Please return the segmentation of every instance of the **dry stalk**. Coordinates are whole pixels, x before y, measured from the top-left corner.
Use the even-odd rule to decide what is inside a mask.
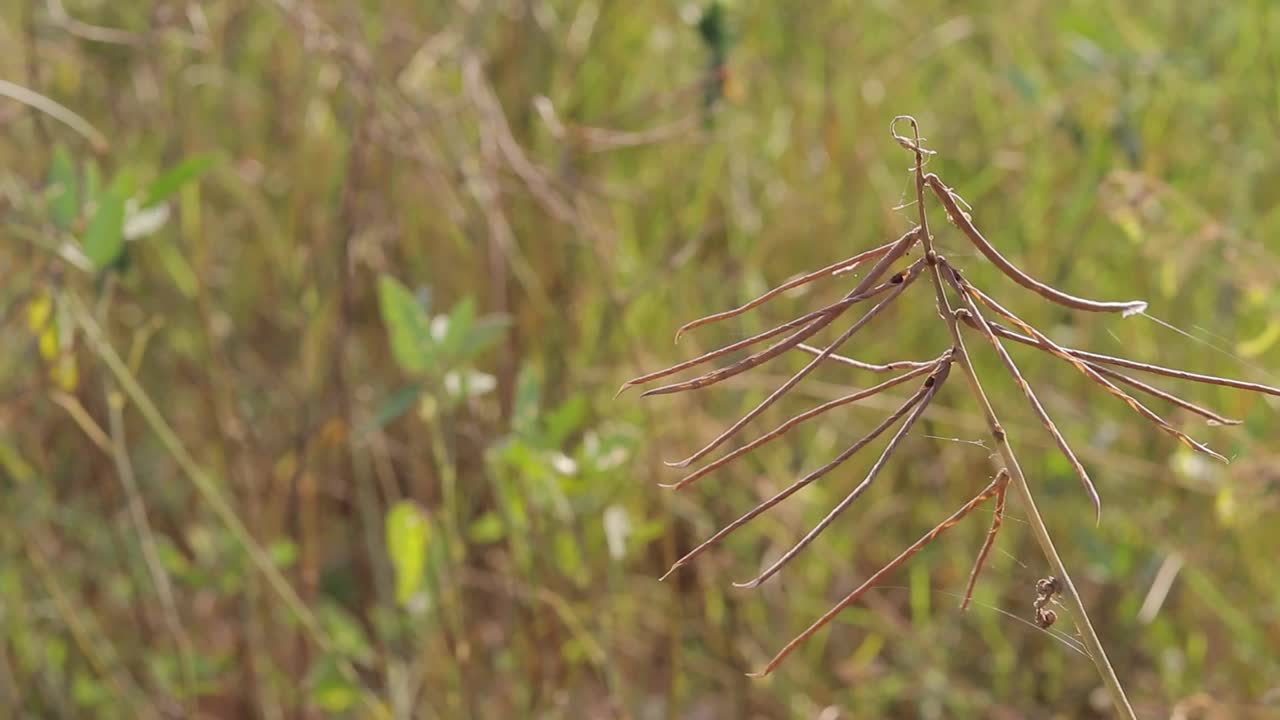
[[[1135,715],[1037,508],[1024,473],[970,359],[960,328],[973,328],[988,342],[1084,485],[1097,514],[1101,500],[1087,472],[1004,347],[1005,339],[1028,345],[1063,360],[1160,429],[1195,450],[1226,461],[1221,455],[1191,438],[1121,388],[1121,384],[1202,417],[1211,424],[1230,425],[1238,422],[1111,368],[1116,367],[1202,383],[1280,396],[1280,388],[1195,373],[1060,346],[975,286],[934,249],[925,207],[926,189],[940,201],[950,221],[994,265],[1017,284],[1055,303],[1074,310],[1132,315],[1145,311],[1145,301],[1099,301],[1075,296],[1033,278],[1001,254],[978,230],[963,200],[935,174],[924,172],[925,157],[934,153],[922,146],[915,118],[899,116],[891,129],[894,140],[912,153],[919,223],[898,239],[795,278],[738,307],[685,323],[676,334],[743,314],[796,287],[837,276],[874,259],[875,265],[841,300],[740,341],[625,383],[619,391],[688,370],[789,331],[790,335],[742,359],[689,379],[650,389],[644,395],[676,393],[714,385],[796,349],[813,358],[738,421],[689,457],[669,465],[683,468],[709,455],[799,384],[817,366],[828,361],[871,372],[905,372],[880,383],[798,413],[770,431],[664,487],[680,489],[789,432],[803,422],[924,375],[922,385],[879,424],[831,460],[760,503],[679,558],[662,578],[688,563],[738,529],[836,468],[899,422],[903,421],[862,481],[788,551],[742,587],[756,587],[780,571],[864,493],[944,385],[953,365],[959,367],[986,420],[1000,462],[995,477],[983,490],[893,559],[786,645],[756,675],[765,675],[866,591],[987,500],[995,499],[993,518],[966,585],[960,607],[967,608],[983,566],[1002,525],[1007,491],[1011,485],[1053,573],[1038,586],[1035,623],[1045,628],[1056,617],[1043,606],[1059,595],[1070,611],[1084,645],[1121,718]],[[900,360],[877,365],[836,354],[840,346],[904,293],[921,274],[929,274],[939,317],[950,337],[950,347],[930,361]],[[807,339],[838,320],[851,306],[884,294],[883,298],[824,348],[804,344]],[[919,242],[924,256],[880,282],[886,271]],[[1020,328],[1020,334],[984,317],[983,307]],[[897,132],[899,122],[910,124],[910,136]],[[953,309],[947,287],[960,302]]]

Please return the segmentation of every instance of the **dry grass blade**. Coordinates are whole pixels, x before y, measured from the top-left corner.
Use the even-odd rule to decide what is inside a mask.
[[[1002,363],[1023,393],[1034,412],[1048,431],[1082,483],[1088,494],[1095,511],[1095,518],[1100,519],[1100,497],[1088,473],[1067,442],[1010,355],[988,325],[974,301],[971,292],[973,288],[962,280],[958,272],[943,259],[939,258],[944,278],[952,285],[975,321],[975,325],[994,348]]]
[[[796,425],[818,416],[832,409],[870,397],[927,372],[934,368],[941,358],[932,362],[922,363],[920,367],[869,388],[835,399],[796,415],[781,424],[773,430],[701,468],[675,483],[659,484],[662,488],[681,489],[737,458],[784,434]]]
[[[743,515],[677,560],[662,578],[664,579],[677,570],[717,543],[729,534],[818,479],[822,477],[857,453],[900,419],[919,405],[933,388],[929,385],[923,385],[878,425],[832,460],[802,477]]]
[[[791,641],[760,671],[748,674],[753,677],[761,677],[770,673],[791,653],[844,610],[855,602],[868,590],[873,587],[888,574],[898,568],[917,552],[935,539],[943,532],[953,526],[983,502],[992,497],[1001,494],[1009,481],[1008,472],[1001,472],[984,490],[906,549],[902,553],[871,576],[861,585],[850,593],[810,626]]]
[[[1003,476],[1006,485],[999,488],[996,495],[996,502],[993,514],[992,523],[976,558],[959,607],[962,611],[967,609],[972,599],[973,592],[987,557],[994,544],[997,535],[1002,525],[1005,507],[1008,476],[1008,469],[1001,469],[997,481]]]
[[[918,277],[924,261],[918,260],[905,270],[895,275],[890,282],[897,285],[890,294],[874,306],[833,341],[824,351],[814,358],[756,406],[705,446],[683,460],[668,465],[674,467],[685,467],[707,455],[738,432],[749,422],[758,416],[789,391],[809,374],[832,353],[847,341],[902,294],[909,285]],[[645,392],[644,395],[655,394],[661,388]]]
[[[931,367],[935,361],[897,361],[881,364],[868,363],[834,353],[827,356],[828,360],[851,366],[858,369],[875,372],[891,372],[899,370]],[[822,354],[823,349],[801,343],[795,349],[814,355]]]
[[[1082,360],[1072,355],[1030,325],[1019,318],[991,298],[975,288],[968,286],[979,299],[994,311],[1015,324],[1034,338],[1041,347],[1067,361],[1088,378],[1099,384],[1126,403],[1129,407],[1192,450],[1211,456],[1225,463],[1230,461],[1225,457],[1174,427],[1153,411],[1108,380]],[[952,274],[959,278],[958,274],[952,268]]]
[[[1280,396],[1280,388],[1235,379],[1209,375],[1156,365],[1139,361],[1096,353],[1063,346],[1058,346],[1064,351],[1072,356],[1092,363],[1110,365],[1192,382],[1226,387],[1276,396]],[[991,328],[1000,336],[1031,346],[1040,346],[1039,342],[1033,338],[1018,333],[997,323],[991,322]]]
[[[1005,274],[1019,284],[1056,303],[1073,309],[1096,312],[1119,312],[1125,315],[1142,312],[1148,304],[1142,301],[1105,302],[1076,297],[1045,284],[1031,277],[1002,255],[976,228],[968,215],[957,204],[955,194],[934,173],[924,176],[924,181],[942,203],[951,222],[961,229],[982,254]]]
[[[883,451],[862,482],[857,486],[816,525],[789,550],[752,580],[740,583],[734,583],[735,587],[749,588],[757,587],[775,574],[819,535],[870,486],[894,451],[930,403],[947,378],[951,364],[950,355],[924,383],[925,394],[907,416],[902,425],[890,440]]]
[[[799,287],[824,277],[832,276],[849,271],[858,265],[881,256],[892,249],[902,238],[809,273],[802,275],[773,288],[756,298],[736,308],[706,316],[689,322],[680,327],[675,334],[675,342],[678,343],[684,333],[704,325],[738,316],[789,290]]]

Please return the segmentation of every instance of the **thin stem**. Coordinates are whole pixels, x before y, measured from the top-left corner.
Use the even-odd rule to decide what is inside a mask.
[[[282,601],[294,619],[320,648],[330,653],[334,653],[334,643],[315,615],[250,532],[214,479],[193,457],[107,339],[102,330],[76,294],[68,296],[68,305],[77,324],[84,332],[89,344],[115,377],[120,387],[151,428],[162,445],[188,477],[206,504],[214,513]],[[359,690],[359,698],[371,708],[378,705],[349,661],[339,659],[337,663],[338,670],[346,680]]]
[[[1280,388],[1238,380],[1180,370],[1129,359],[1100,354],[1063,346],[1058,346],[1071,356],[1097,364],[1105,364],[1210,385],[1215,385],[1276,396],[1280,396]],[[1035,339],[1019,333],[992,321],[990,325],[995,333],[1001,336],[1029,346],[1040,347],[1040,343]]]
[[[967,609],[971,601],[973,592],[987,556],[992,548],[999,530],[1002,525],[1006,499],[1006,487],[1001,487],[996,494],[996,501],[991,526],[976,558],[959,607],[962,611]],[[1009,471],[1002,468],[999,473],[1007,480]]]
[[[1207,419],[1211,425],[1235,425],[1242,424],[1240,420],[1229,418],[1166,391],[1104,366],[1098,362],[1083,360],[1082,352],[1063,346],[1059,346],[1060,350],[1081,360],[1096,372],[1148,394],[1161,399]],[[1057,358],[1063,358],[1036,339],[1017,333],[991,321],[987,321],[988,327],[998,336],[1018,342],[1043,351]],[[968,314],[961,318],[971,326],[977,328],[977,320]]]
[[[1120,717],[1135,720],[1136,716],[1119,679],[1091,622],[1083,602],[1040,514],[1029,486],[1015,454],[982,386],[960,337],[954,315],[948,325],[959,348],[959,361],[975,398],[978,402],[989,425],[996,449],[1010,474],[1011,484],[1024,510],[1024,517],[1054,574],[1062,585],[1060,593],[1069,609],[1081,639]]]
[[[873,587],[886,575],[899,567],[917,552],[955,524],[983,502],[995,495],[1002,495],[1009,479],[1008,473],[1002,470],[993,481],[981,492],[941,523],[936,526],[846,596],[826,613],[786,645],[762,670],[748,674],[753,677],[761,677],[771,672],[792,652],[845,609],[854,603],[868,590]]]
[[[145,505],[128,450],[123,413],[124,399],[119,393],[108,385],[107,401],[112,458],[128,499],[127,510],[138,535],[139,548],[160,602],[162,618],[168,628],[178,655],[184,689],[188,693],[194,692],[196,677],[192,642],[181,621],[168,574],[161,561],[155,536],[149,521]],[[190,702],[183,702],[183,711],[190,712]]]
[[[821,278],[846,272],[867,261],[881,256],[892,248],[897,241],[893,241],[817,270],[797,277],[771,289],[758,297],[736,308],[706,316],[689,322],[681,326],[675,334],[675,342],[678,343],[683,334],[704,325],[738,316],[789,290],[802,286]]]
[[[830,308],[813,313],[813,324],[765,350],[734,365],[687,382],[648,391],[642,395],[663,394],[706,386],[743,372],[772,358],[812,335],[835,319],[838,313],[834,308],[842,310],[850,304],[872,296],[893,283],[887,283],[872,290],[873,286],[890,266],[913,246],[919,235],[918,230],[912,230],[901,236],[868,273],[844,298]],[[696,362],[685,363],[629,381],[619,390],[673,373],[709,358],[705,356]],[[799,320],[785,324],[787,328],[802,324]]]
[[[922,179],[942,203],[951,222],[963,231],[975,247],[1005,274],[1017,283],[1051,301],[1072,309],[1095,312],[1119,312],[1127,315],[1141,312],[1146,309],[1147,303],[1143,301],[1104,302],[1081,298],[1062,292],[1031,277],[1002,255],[976,228],[968,215],[957,205],[954,193],[934,174],[927,174]]]
[[[837,407],[852,403],[875,395],[881,392],[927,372],[935,367],[940,359],[871,387],[827,402],[796,415],[780,424],[775,429],[699,469],[677,482],[668,484],[658,484],[662,487],[673,489],[680,489],[749,452],[784,434],[793,427]]]
[[[898,281],[895,288],[882,300],[869,310],[808,363],[741,418],[706,445],[683,460],[668,465],[674,467],[685,467],[705,456],[738,432],[749,422],[758,416],[801,381],[828,357],[902,294],[909,285],[918,277],[923,265],[922,261],[916,261],[906,270],[894,276]]]
[[[784,332],[820,319],[827,314],[838,313],[852,305],[874,296],[890,288],[890,283],[884,283],[863,294],[855,296],[847,296],[841,300],[752,336],[708,352],[664,369],[645,374],[628,381],[619,388],[619,394],[630,387],[650,382],[702,364],[714,359],[760,342]]]
[[[890,372],[898,370],[931,367],[935,361],[897,361],[881,364],[868,363],[834,353],[832,353],[826,359],[862,370],[877,372]],[[823,349],[801,343],[794,348],[813,355],[821,354]]]
[[[1089,496],[1095,511],[1095,518],[1100,520],[1100,498],[1096,488],[1083,465],[1069,445],[1008,352],[988,326],[986,320],[971,296],[971,291],[976,292],[976,289],[964,283],[958,274],[942,257],[939,261],[945,271],[944,277],[953,287],[968,309],[968,314],[975,318],[975,325],[989,341],[1006,369],[1025,396],[1038,418],[1051,435],[1060,451],[1066,458],[1085,488]]]
[[[1140,391],[1161,399],[1207,419],[1211,425],[1237,425],[1242,424],[1241,420],[1229,418],[1156,387],[1147,384],[1129,376],[1094,363],[1087,363],[1092,369],[1101,374],[1117,381],[1128,385]]]
[[[890,440],[875,463],[861,482],[816,525],[790,549],[756,577],[749,581],[741,583],[734,583],[735,587],[746,588],[754,588],[770,578],[809,544],[820,534],[869,487],[881,471],[891,455],[927,407],[948,376],[951,362],[949,357],[932,376],[926,379],[924,384],[925,394],[910,412],[899,429]]]
[[[1129,407],[1162,430],[1174,437],[1189,448],[1215,458],[1225,463],[1229,462],[1225,457],[1174,427],[1153,411],[1095,371],[1085,362],[1072,356],[1043,334],[973,286],[965,284],[965,287],[989,307],[999,314],[1005,317],[1035,338],[1040,346],[1055,355],[1067,361],[1088,378],[1092,380],[1126,403]],[[963,280],[953,267],[949,269],[958,283],[964,284]]]
[[[943,315],[961,366],[974,398],[978,403],[989,426],[995,446],[1009,474],[1010,480],[1025,510],[1025,518],[1055,575],[1061,583],[1061,594],[1070,609],[1078,631],[1118,713],[1124,718],[1136,720],[1136,715],[1092,625],[1082,600],[1054,544],[1051,536],[1039,512],[1028,484],[1011,446],[977,375],[960,333],[956,316],[951,310],[926,227],[922,223],[927,255],[939,310]],[[914,131],[915,172],[917,183],[917,198],[923,219],[924,150],[920,147],[918,126],[914,118],[907,116]]]
[[[930,389],[927,385],[923,386],[877,426],[829,462],[802,477],[743,515],[676,561],[660,579],[664,580],[674,572],[720,541],[726,536],[826,474],[847,460],[875,439],[905,415],[920,404]]]

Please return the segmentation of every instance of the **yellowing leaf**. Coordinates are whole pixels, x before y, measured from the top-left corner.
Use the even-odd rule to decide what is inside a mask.
[[[22,483],[29,481],[34,477],[35,471],[32,467],[19,453],[16,448],[0,440],[0,467],[17,482]]]
[[[74,354],[67,352],[59,356],[49,372],[51,380],[61,389],[69,393],[74,391],[78,384],[78,367]]]
[[[1223,486],[1216,495],[1215,502],[1216,513],[1221,524],[1225,527],[1229,527],[1233,525],[1237,514],[1237,508],[1234,495],[1230,486]]]
[[[42,291],[27,303],[27,320],[28,328],[34,332],[41,332],[51,325],[50,320],[53,309],[52,297],[49,293]]]
[[[419,589],[425,574],[429,533],[429,522],[423,511],[415,504],[409,501],[400,501],[393,506],[386,516],[385,527],[387,551],[395,573],[396,596],[398,604],[405,605]]]

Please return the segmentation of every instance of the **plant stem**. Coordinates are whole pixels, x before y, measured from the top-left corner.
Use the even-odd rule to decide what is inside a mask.
[[[266,551],[252,535],[215,479],[196,461],[107,338],[104,332],[78,295],[68,292],[67,300],[73,319],[83,332],[90,346],[107,367],[124,393],[152,430],[161,444],[188,477],[204,502],[220,521],[250,561],[280,598],[288,612],[320,648],[334,657],[340,674],[358,691],[361,700],[371,712],[378,712],[382,707],[377,698],[364,684],[351,662],[338,652],[334,643],[315,615],[276,566]]]
[[[1058,581],[1061,595],[1070,609],[1078,632],[1105,686],[1119,717],[1136,720],[1136,715],[1096,633],[1093,628],[1082,600],[1072,581],[1037,508],[1027,482],[1007,440],[999,437],[997,444],[1003,459],[1011,474],[1011,482],[1025,510],[1026,519]]]
[[[1021,467],[978,377],[959,330],[957,315],[952,309],[946,295],[939,267],[939,258],[935,252],[929,231],[924,196],[925,179],[923,169],[925,151],[921,147],[917,124],[914,118],[902,117],[912,125],[914,141],[899,137],[899,142],[915,153],[915,174],[920,231],[939,311],[951,335],[959,363],[988,424],[994,443],[1009,474],[1011,482],[1026,512],[1026,520],[1061,586],[1060,593],[1065,599],[1082,640],[1106,688],[1119,717],[1129,720],[1137,719],[1121,684],[1090,621],[1085,607],[1056,548],[1039,512]]]
[[[1011,477],[1011,484],[1025,510],[1026,520],[1061,587],[1060,593],[1071,611],[1079,634],[1107,690],[1119,717],[1137,720],[1121,684],[1090,621],[1085,607],[1056,548],[1035,503],[1027,481],[1014,452],[975,371],[960,334],[955,315],[951,311],[943,289],[939,270],[935,262],[931,267],[940,308],[946,309],[947,323],[957,350],[958,361],[988,424],[996,448]]]

